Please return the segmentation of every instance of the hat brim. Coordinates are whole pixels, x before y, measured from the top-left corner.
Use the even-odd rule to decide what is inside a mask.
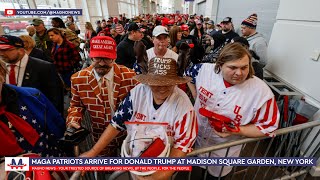
[[[0,45],[0,49],[3,50],[5,50],[10,49],[16,47],[14,46],[5,44],[1,44],[3,45]]]
[[[155,34],[154,37],[157,37],[161,35],[168,35],[169,37],[169,33],[165,32],[160,32],[162,33]]]
[[[141,74],[133,77],[136,80],[144,84],[152,86],[167,86],[183,84],[190,82],[193,79],[190,77],[178,77],[180,76],[172,77],[166,77],[158,75],[145,74]]]
[[[115,53],[103,52],[105,51],[94,52],[94,50],[91,50],[89,56],[90,58],[94,58],[98,57],[101,58],[105,58],[116,59],[117,58],[117,54]]]
[[[142,32],[142,28],[137,28],[139,29],[134,29],[126,30],[130,32],[133,31],[137,31]]]

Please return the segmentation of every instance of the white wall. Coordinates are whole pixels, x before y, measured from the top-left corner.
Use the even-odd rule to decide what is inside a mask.
[[[204,15],[204,17],[208,17],[216,23],[220,23],[225,17],[232,17],[236,32],[240,35],[241,34],[240,29],[241,22],[253,13],[257,13],[258,17],[258,21],[257,30],[259,33],[263,34],[265,38],[269,41],[271,34],[272,29],[275,22],[279,4],[279,0],[264,0],[260,1],[254,0],[240,0],[242,1],[236,0],[195,0],[194,5],[195,13]],[[205,8],[199,8],[204,2],[205,4]]]
[[[314,55],[314,51],[320,51],[320,13],[317,9],[320,5],[320,0],[307,0],[303,1],[299,0],[281,0],[280,3],[276,22],[274,26],[269,44],[269,61],[266,69],[282,79],[306,95],[306,100],[310,103],[320,107],[320,60],[318,61],[311,60],[310,56]]]
[[[204,17],[208,17],[212,20],[216,21],[217,17],[218,8],[219,0],[209,0],[211,1],[207,1],[206,4],[206,10],[204,16]]]
[[[203,17],[209,17],[210,19],[215,21],[216,20],[218,4],[219,4],[219,0],[195,0],[193,6],[195,7],[192,9],[196,10],[193,12],[196,13],[198,15],[203,15]]]
[[[253,0],[243,0],[239,1],[235,0],[219,0],[217,16],[216,22],[220,22],[226,17],[232,17],[236,32],[241,36],[240,28],[242,21],[246,18],[253,13],[255,13],[258,15],[257,30],[259,33],[263,34],[267,41],[270,39],[272,29],[275,22],[280,0],[259,0],[261,1]]]

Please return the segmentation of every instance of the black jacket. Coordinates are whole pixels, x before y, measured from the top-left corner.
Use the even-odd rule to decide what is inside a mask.
[[[120,65],[123,65],[129,68],[133,69],[133,66],[136,60],[133,47],[134,47],[134,41],[131,40],[127,37],[126,37],[118,44],[117,49],[117,56],[116,63]]]
[[[60,113],[63,113],[63,90],[61,82],[59,78],[58,77],[54,64],[29,56],[29,58],[25,71],[23,78],[22,87],[32,87],[40,90],[55,106]]]
[[[117,36],[113,38],[116,42],[117,45],[120,44],[121,40],[121,35],[118,34]]]
[[[53,63],[53,60],[45,54],[42,50],[35,48],[33,48],[29,55],[29,56],[43,60],[49,62]]]
[[[232,30],[225,34],[222,33],[222,30],[221,30],[216,33],[219,33],[224,35],[226,39],[226,43],[230,43],[233,38],[235,37],[239,37],[239,36],[236,32],[232,31]]]

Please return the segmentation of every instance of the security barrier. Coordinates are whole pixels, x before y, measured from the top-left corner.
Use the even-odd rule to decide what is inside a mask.
[[[314,157],[319,158],[320,154],[320,145],[319,140],[317,140],[320,133],[320,120],[310,122],[281,129],[276,131],[276,137],[272,138],[267,137],[255,138],[245,138],[235,141],[218,144],[212,146],[194,150],[194,151],[188,154],[189,157],[196,156],[205,153],[209,153],[216,150],[228,148],[238,145],[243,145],[242,151],[240,156],[243,157]],[[253,166],[241,167],[234,166],[233,169],[224,179],[253,179],[266,180],[273,179],[290,179],[299,176],[305,177],[311,168],[311,166],[267,166],[261,167]],[[110,180],[119,179],[129,178],[128,172],[120,171],[119,172],[115,172],[110,176]],[[188,173],[187,178],[183,179],[199,179],[199,176],[193,174],[193,171]],[[178,174],[171,179],[179,179],[183,178]],[[206,179],[207,170],[204,174]]]

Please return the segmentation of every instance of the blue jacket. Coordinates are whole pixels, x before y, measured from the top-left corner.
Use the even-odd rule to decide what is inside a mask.
[[[6,85],[13,89],[18,93],[18,101],[19,105],[23,104],[27,106],[30,112],[38,121],[44,129],[43,130],[48,132],[48,134],[52,134],[57,138],[62,138],[64,134],[65,130],[65,121],[61,115],[56,109],[52,103],[38,90],[33,88],[22,87],[18,87],[10,85]],[[20,108],[20,112],[22,111]]]

